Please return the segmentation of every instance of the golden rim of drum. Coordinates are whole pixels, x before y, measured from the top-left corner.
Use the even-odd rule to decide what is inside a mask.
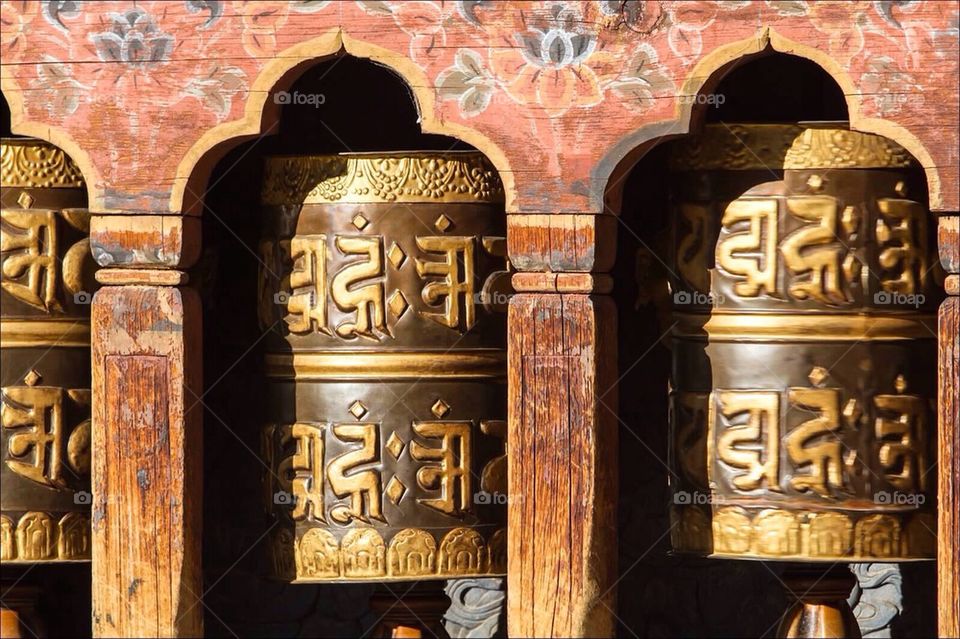
[[[849,130],[844,123],[824,123],[770,124],[707,124],[700,134],[678,142],[670,156],[670,168],[675,171],[723,170],[735,171],[752,170],[847,169],[908,168],[917,166],[910,153],[894,141],[882,136]]]
[[[345,203],[429,203],[434,202],[503,204],[504,191],[496,169],[482,153],[470,151],[428,152],[359,153],[307,156],[275,156],[266,159],[262,203],[268,205],[291,205]]]
[[[84,188],[85,184],[79,168],[64,151],[44,141],[31,138],[0,138],[0,186],[7,188]]]
[[[88,318],[56,318],[34,319],[19,319],[5,318],[0,321],[0,342],[3,348],[50,347],[78,347],[89,348],[90,342],[90,324]]]
[[[265,356],[267,377],[305,381],[335,380],[339,381],[360,380],[400,380],[428,378],[467,379],[506,379],[506,352],[498,349],[475,349],[469,350],[442,352],[422,351],[414,352],[338,351],[286,353],[269,353]]]
[[[886,341],[910,339],[935,339],[937,334],[937,319],[935,315],[830,314],[826,313],[715,313],[711,314],[675,314],[674,336],[718,342],[743,340],[779,342],[784,341]]]
[[[682,545],[679,552],[714,558],[724,558],[744,560],[823,562],[867,562],[872,561],[903,562],[926,561],[936,558],[936,513],[920,511],[904,512],[889,511],[885,512],[837,510],[790,510],[774,508],[745,508],[738,505],[729,505],[707,512],[695,506],[686,506],[671,513]],[[884,533],[888,535],[887,543],[877,543],[874,537]]]

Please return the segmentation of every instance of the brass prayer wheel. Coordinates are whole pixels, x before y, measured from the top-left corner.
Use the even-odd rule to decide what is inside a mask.
[[[266,464],[265,497],[275,522],[270,545],[274,573],[299,582],[424,579],[471,575],[500,575],[505,572],[506,426],[506,376],[504,284],[508,282],[502,185],[493,167],[477,152],[423,152],[268,158],[262,199],[268,228],[260,244],[261,270],[259,316],[265,331],[269,422],[262,434]]]
[[[84,182],[77,166],[59,149],[39,140],[21,138],[0,140],[0,313],[0,526],[0,560],[3,564],[90,560],[90,345],[89,306],[94,288],[93,262],[89,249],[89,223]]]
[[[673,223],[673,363],[671,396],[672,544],[676,551],[719,557],[817,562],[894,561],[936,557],[935,448],[937,261],[922,180],[909,154],[889,139],[848,130],[837,124],[757,125],[707,125],[702,136],[680,143],[671,159]]]

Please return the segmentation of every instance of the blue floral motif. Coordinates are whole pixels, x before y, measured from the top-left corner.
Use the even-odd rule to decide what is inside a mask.
[[[191,13],[199,13],[203,11],[209,12],[209,15],[205,21],[200,27],[200,29],[207,29],[215,23],[221,16],[223,12],[223,3],[219,1],[193,0],[186,0],[186,9]]]
[[[91,34],[90,39],[94,43],[98,57],[105,62],[118,62],[128,66],[140,69],[148,69],[156,66],[167,59],[173,49],[174,37],[157,29],[151,16],[140,8],[136,7],[122,13],[108,13],[107,17],[112,21],[111,31]]]
[[[80,3],[73,0],[61,1],[49,0],[42,3],[42,10],[45,20],[56,28],[65,33],[68,33],[68,27],[63,23],[63,18],[73,18],[78,16],[80,12]]]

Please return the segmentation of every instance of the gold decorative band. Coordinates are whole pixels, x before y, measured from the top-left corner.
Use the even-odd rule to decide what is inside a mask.
[[[749,509],[738,506],[721,506],[711,513],[697,506],[674,507],[671,517],[673,525],[671,533],[673,548],[679,551],[720,558],[847,562],[924,560],[936,557],[936,516],[931,512],[888,512],[808,511],[777,509]]]
[[[266,355],[266,376],[274,378],[303,380],[389,380],[431,378],[474,379],[506,378],[506,351],[494,349],[445,352],[419,351],[415,352],[383,352],[365,351],[307,352],[288,354],[271,353]]]
[[[679,171],[702,170],[836,169],[855,168],[902,168],[914,166],[913,159],[906,150],[888,138],[837,127],[837,122],[830,125],[760,124],[717,124],[705,126],[702,133],[679,144],[671,156],[671,169]]]
[[[504,197],[503,188],[496,169],[482,154],[475,152],[401,152],[378,154],[351,154],[292,157],[271,157],[266,160],[262,203],[270,205],[333,203],[433,202],[480,203],[503,203]]]
[[[12,513],[3,513],[0,517],[0,563],[5,564],[21,563],[89,561],[91,557],[90,530],[90,520],[86,514],[78,512],[58,513],[31,511],[17,517]]]
[[[61,149],[42,141],[29,138],[1,138],[0,143],[0,186],[5,188],[14,187],[53,188],[84,188],[83,176],[77,166]]]
[[[80,347],[89,348],[90,342],[90,326],[88,318],[58,318],[56,319],[4,319],[0,320],[0,344],[3,348],[30,347]]]
[[[366,527],[350,529],[339,542],[331,532],[322,528],[310,528],[295,543],[296,583],[342,582],[349,581],[396,581],[401,580],[489,576],[502,576],[506,574],[506,529],[496,529],[486,540],[477,529],[463,527],[451,529],[441,538],[424,529],[406,528],[396,533],[388,545],[376,529]],[[282,545],[271,549],[276,553],[284,553],[288,547],[283,537],[279,536],[274,539]]]
[[[703,314],[675,314],[676,323],[673,330],[674,336],[690,338],[707,339],[713,342],[734,341],[740,340],[774,342],[813,341],[882,341],[912,339],[934,339],[937,334],[937,321],[934,315],[864,315],[779,313],[757,314],[715,313],[711,315]]]

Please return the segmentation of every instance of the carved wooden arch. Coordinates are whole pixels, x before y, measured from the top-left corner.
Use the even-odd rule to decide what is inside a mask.
[[[851,78],[829,54],[782,36],[771,27],[765,27],[759,35],[723,45],[701,58],[684,80],[678,96],[695,96],[719,83],[724,71],[732,65],[759,54],[769,46],[775,51],[804,58],[820,66],[839,86],[846,100],[850,129],[884,136],[896,142],[910,153],[924,169],[928,185],[929,207],[933,212],[942,208],[942,188],[939,170],[930,154],[917,137],[904,127],[884,119],[867,117],[862,114],[862,100]],[[602,157],[593,170],[592,181],[596,184],[605,185],[603,210],[619,214],[620,205],[620,186],[638,160],[654,146],[664,141],[687,134],[696,115],[695,102],[677,99],[675,103],[675,115],[673,119],[646,124],[623,138]]]
[[[27,136],[48,142],[63,151],[78,168],[84,180],[88,202],[93,202],[92,197],[101,183],[102,179],[89,155],[75,140],[67,130],[43,122],[27,120],[24,108],[24,95],[12,76],[2,76],[0,80],[0,90],[10,109],[11,130],[14,134]]]
[[[172,188],[169,209],[190,214],[198,213],[201,205],[199,194],[203,192],[209,172],[224,153],[236,144],[266,132],[279,118],[279,108],[268,98],[293,83],[306,68],[343,51],[358,58],[372,60],[389,68],[399,76],[409,89],[420,117],[420,124],[422,132],[447,135],[471,144],[487,157],[497,170],[503,183],[507,211],[516,199],[513,174],[506,156],[494,142],[474,129],[438,118],[435,109],[436,96],[432,84],[423,71],[409,59],[377,45],[351,36],[338,27],[320,36],[292,46],[273,57],[261,70],[252,83],[245,102],[242,119],[222,123],[206,131],[192,146],[178,164],[175,183]]]

